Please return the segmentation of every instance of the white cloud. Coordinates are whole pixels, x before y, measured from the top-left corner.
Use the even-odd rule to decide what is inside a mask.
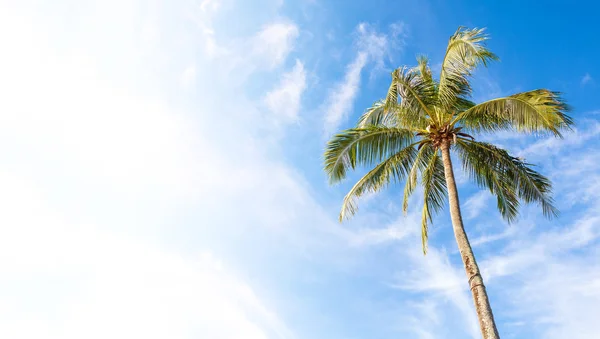
[[[404,290],[421,293],[425,302],[440,304],[450,301],[454,310],[458,310],[460,316],[454,318],[451,311],[436,315],[444,318],[444,323],[434,318],[425,325],[429,330],[429,334],[422,333],[422,337],[427,338],[427,336],[440,337],[444,336],[446,324],[461,321],[464,334],[474,339],[480,337],[479,327],[465,274],[461,268],[456,268],[450,263],[448,255],[444,252],[430,247],[426,257],[412,246],[413,250],[405,252],[410,259],[412,270],[400,273],[395,286]],[[412,242],[419,244],[416,238]],[[419,327],[424,327],[423,323],[419,323]]]
[[[488,191],[482,190],[468,198],[464,205],[463,209],[466,213],[467,219],[472,219],[478,216],[487,205],[492,195]]]
[[[0,179],[3,189],[0,193],[0,201],[7,209],[0,217],[3,226],[0,239],[0,268],[2,272],[0,299],[0,336],[8,338],[129,338],[134,337],[157,338],[194,338],[198,332],[204,336],[235,339],[241,336],[254,339],[291,338],[291,334],[246,284],[228,273],[219,260],[207,253],[187,258],[141,238],[107,230],[106,226],[90,224],[87,220],[81,223],[71,223],[72,217],[58,212],[34,183],[17,174],[1,172]]]
[[[204,12],[210,11],[214,11],[218,10],[221,5],[220,0],[203,0],[200,4],[200,10]]]
[[[472,247],[475,247],[492,242],[502,240],[512,236],[517,232],[518,226],[513,224],[512,226],[508,226],[505,230],[499,233],[493,234],[482,235],[470,241]]]
[[[353,60],[346,68],[344,79],[335,85],[330,91],[326,100],[325,107],[326,112],[325,121],[325,131],[326,135],[333,133],[348,116],[351,112],[357,92],[360,88],[361,74],[366,65],[370,62],[374,64],[376,68],[383,68],[384,61],[391,51],[395,51],[404,46],[403,45],[405,30],[405,25],[401,23],[391,25],[389,34],[379,33],[372,27],[368,24],[362,23],[357,26],[356,32],[357,36],[355,42],[357,52]]]
[[[291,21],[278,21],[267,24],[260,23],[258,31],[249,31],[247,36],[224,37],[217,32],[215,27],[230,22],[230,12],[217,7],[214,11],[190,10],[189,18],[196,23],[200,32],[201,60],[197,65],[197,74],[204,72],[214,74],[214,81],[227,81],[231,84],[234,80],[236,85],[245,82],[250,75],[264,70],[275,72],[282,66],[295,47],[296,40],[299,35],[299,28]],[[192,46],[198,44],[197,37],[186,32],[185,39],[180,37],[179,40],[184,40]],[[201,69],[210,65],[210,69]],[[189,56],[195,58],[194,54]]]
[[[600,296],[595,285],[600,281],[600,269],[595,260],[598,254],[597,240],[600,236],[600,215],[587,215],[566,229],[555,229],[535,235],[529,233],[514,239],[504,250],[505,254],[492,256],[481,263],[483,274],[488,281],[493,280],[498,293],[506,296],[505,300],[509,302],[503,309],[510,319],[518,320],[523,318],[532,319],[528,323],[545,338],[587,338],[597,331],[596,323],[588,321],[600,317]]]
[[[391,223],[385,227],[373,229],[361,229],[355,232],[351,238],[350,245],[368,247],[378,245],[390,245],[389,248],[394,248],[392,261],[386,264],[392,267],[391,275],[386,275],[384,279],[391,288],[402,290],[405,297],[393,316],[403,319],[396,327],[407,337],[434,338],[453,336],[461,336],[478,339],[480,335],[477,319],[475,314],[466,276],[461,265],[457,267],[451,263],[451,256],[443,249],[435,248],[431,243],[436,241],[437,227],[430,227],[430,243],[427,254],[423,255],[421,244],[421,209],[411,209],[407,215],[398,217]],[[386,224],[380,220],[381,216],[366,215],[369,224]],[[417,191],[414,197],[414,201],[422,201],[422,192]],[[381,261],[379,253],[373,260]],[[385,268],[386,273],[391,268]],[[457,246],[452,242],[451,246]]]
[[[378,245],[393,241],[398,241],[404,239],[414,231],[404,225],[393,225],[384,228],[366,229],[361,229],[354,232],[352,237],[349,240],[349,244],[353,246],[369,246]]]
[[[538,141],[517,153],[521,156],[541,158],[548,154],[557,152],[562,149],[580,145],[585,142],[596,137],[600,132],[600,123],[595,120],[583,120],[578,124],[584,128],[582,129],[576,129],[572,132],[567,132],[564,139],[552,137],[548,137]]]
[[[366,247],[401,242],[409,239],[413,241],[413,237],[417,236],[419,229],[416,225],[419,225],[417,214],[411,213],[406,216],[401,216],[397,218],[391,223],[387,223],[371,213],[371,215],[365,213],[364,215],[357,215],[356,218],[362,218],[369,221],[369,224],[378,224],[380,223],[386,226],[376,228],[362,227],[355,230],[348,236],[348,244],[352,246],[361,247]],[[360,201],[364,205],[365,201]],[[362,224],[360,221],[358,224]]]
[[[194,2],[185,3],[183,11],[186,13],[184,17],[188,18],[196,24],[200,34],[197,36],[200,38],[201,52],[210,59],[213,59],[230,54],[230,50],[218,42],[215,36],[214,22],[216,17],[220,14],[221,6],[222,5],[221,0],[204,0],[198,4]],[[173,7],[179,8],[179,6],[170,5]]]
[[[593,82],[594,79],[592,77],[589,73],[586,73],[581,79],[581,85],[584,86]]]
[[[188,89],[192,88],[195,84],[196,73],[196,69],[195,65],[190,65],[182,73],[180,81],[183,88]]]
[[[252,138],[253,134],[239,134],[243,145],[252,151],[247,157],[226,155],[240,146],[221,143],[204,132],[217,124],[229,123],[236,106],[227,106],[217,120],[210,104],[187,107],[175,96],[163,88],[180,85],[205,87],[209,80],[199,81],[196,76],[206,65],[188,66],[193,53],[170,39],[160,39],[151,45],[136,46],[135,23],[143,22],[137,2],[102,3],[102,12],[84,12],[85,6],[78,7],[87,18],[64,33],[63,22],[72,22],[70,9],[57,6],[55,15],[11,9],[0,12],[0,35],[8,52],[0,54],[0,89],[7,97],[0,101],[0,133],[3,141],[0,153],[5,161],[0,176],[0,201],[8,210],[0,214],[0,338],[190,338],[194,337],[272,339],[294,336],[246,282],[228,272],[211,253],[215,251],[201,241],[215,234],[215,220],[226,214],[238,221],[228,226],[236,227],[249,218],[270,220],[271,224],[257,226],[266,228],[306,213],[299,208],[320,211],[300,184],[301,178],[283,164],[269,158],[261,141]],[[250,195],[257,197],[250,209],[238,208],[239,216],[231,215],[231,196],[242,202]],[[193,252],[171,245],[182,242],[181,230],[190,228],[196,232],[185,232],[185,238],[198,238]],[[209,91],[215,102],[223,103],[223,92]],[[228,191],[232,182],[239,183],[235,192]],[[237,124],[230,129],[246,129],[249,125]],[[164,60],[182,61],[166,67]],[[188,213],[186,205],[193,205],[195,213]],[[162,54],[149,53],[160,46]],[[253,192],[258,187],[272,191]],[[159,25],[157,37],[165,33]],[[120,5],[132,10],[119,11]],[[260,179],[249,183],[242,179]]]
[[[286,121],[297,121],[301,103],[301,98],[306,86],[306,75],[303,64],[297,59],[295,65],[290,72],[283,74],[279,85],[268,93],[267,94],[264,100],[269,109],[276,115],[280,116]]]
[[[361,72],[367,61],[367,53],[362,51],[357,54],[357,55],[353,62],[348,67],[343,81],[339,83],[329,95],[328,101],[328,107],[325,119],[325,129],[328,134],[332,133],[347,116],[352,108],[354,100],[360,85],[360,78]]]
[[[406,24],[402,22],[397,22],[391,24],[387,33],[379,33],[370,25],[366,23],[362,23],[358,25],[357,30],[358,37],[355,43],[358,49],[366,52],[370,59],[375,65],[375,70],[380,71],[384,66],[384,62],[388,59],[392,62],[394,59],[393,52],[400,52],[404,47],[408,29]]]
[[[257,58],[265,58],[264,62],[268,67],[273,68],[280,66],[285,60],[293,48],[293,44],[299,33],[299,31],[296,25],[291,23],[278,22],[280,23],[273,23],[266,26],[255,36],[253,44],[253,52]]]
[[[534,145],[529,155],[538,159],[545,173],[553,180],[555,197],[559,208],[567,213],[552,224],[547,224],[539,218],[525,221],[522,225],[516,225],[499,252],[490,253],[481,263],[483,275],[492,285],[500,307],[507,322],[527,320],[528,328],[524,330],[512,328],[517,332],[526,331],[535,337],[552,338],[588,338],[598,332],[598,327],[594,320],[600,316],[600,295],[595,292],[600,278],[600,267],[596,264],[599,252],[600,224],[599,166],[600,153],[596,151],[597,122],[588,120],[579,123],[579,129],[556,142],[550,139],[541,141]],[[530,208],[537,210],[537,205]]]

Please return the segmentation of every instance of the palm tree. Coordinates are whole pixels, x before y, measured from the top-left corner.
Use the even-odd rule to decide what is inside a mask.
[[[325,154],[325,169],[332,184],[344,179],[348,171],[359,166],[375,166],[356,183],[345,197],[340,215],[340,221],[353,215],[357,209],[357,199],[365,193],[376,192],[394,182],[405,182],[403,208],[406,214],[409,198],[416,188],[420,179],[423,190],[423,204],[421,228],[423,252],[427,252],[428,226],[434,214],[442,209],[447,196],[453,229],[473,297],[483,338],[490,339],[499,337],[484,284],[463,224],[451,157],[451,151],[455,152],[464,169],[477,184],[497,197],[497,207],[503,218],[510,223],[516,219],[520,202],[540,204],[545,217],[557,216],[557,210],[553,204],[550,181],[519,158],[512,156],[505,150],[488,143],[479,141],[471,135],[506,130],[529,133],[561,135],[561,131],[570,127],[574,121],[566,114],[567,106],[558,93],[544,89],[533,90],[491,100],[476,104],[469,100],[472,91],[469,81],[474,70],[481,65],[485,65],[498,58],[487,49],[485,43],[488,38],[483,29],[468,29],[461,27],[450,38],[442,64],[439,79],[433,79],[427,58],[419,57],[415,68],[402,67],[393,71],[391,84],[385,98],[377,102],[360,117],[357,127],[345,130],[334,136],[327,144]]]

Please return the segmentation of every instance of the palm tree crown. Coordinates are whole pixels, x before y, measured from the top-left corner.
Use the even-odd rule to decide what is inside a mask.
[[[394,182],[405,182],[403,208],[406,213],[409,198],[420,182],[423,188],[422,232],[423,252],[427,249],[428,227],[434,214],[443,208],[447,192],[444,169],[440,152],[444,147],[454,150],[471,179],[497,197],[497,207],[504,219],[510,222],[516,220],[520,201],[538,203],[547,217],[557,215],[551,195],[551,182],[521,159],[510,155],[507,151],[488,143],[478,141],[472,136],[478,133],[505,130],[534,133],[548,133],[561,137],[561,131],[571,126],[574,121],[566,114],[567,106],[558,93],[544,89],[533,90],[491,100],[476,104],[470,100],[472,89],[469,81],[474,69],[498,58],[484,46],[488,38],[483,29],[467,29],[460,27],[450,39],[442,64],[439,79],[433,77],[426,57],[419,57],[417,67],[401,67],[392,72],[392,80],[385,99],[378,101],[361,116],[356,127],[340,132],[327,143],[325,154],[325,169],[332,184],[344,179],[348,171],[359,166],[375,166],[356,183],[345,197],[340,215],[340,221],[353,215],[357,209],[357,198],[368,192],[376,192]]]

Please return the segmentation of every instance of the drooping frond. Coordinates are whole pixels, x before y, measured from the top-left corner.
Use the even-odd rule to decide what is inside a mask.
[[[459,139],[456,144],[466,172],[481,186],[487,188],[498,197],[498,207],[503,217],[510,222],[516,218],[518,213],[518,205],[517,197],[527,203],[538,202],[541,206],[545,217],[557,216],[558,212],[551,196],[551,181],[528,166],[531,166],[518,158],[511,156],[507,151],[490,144],[463,139]]]
[[[427,164],[427,166],[424,170],[422,176],[422,183],[424,190],[424,204],[422,214],[422,243],[424,255],[427,251],[428,229],[428,223],[433,221],[433,215],[442,209],[447,195],[446,184],[443,165],[441,158],[437,150],[433,150]],[[430,148],[430,144],[423,146]]]
[[[355,128],[346,130],[334,136],[327,144],[325,152],[325,169],[331,183],[335,183],[345,178],[348,169],[355,169],[357,165],[371,165],[379,162],[402,150],[412,142],[414,133],[407,129],[395,128],[380,126],[369,126],[364,128]]]
[[[432,83],[424,80],[418,72],[414,72],[409,68],[404,67],[396,69],[392,73],[392,80],[385,100],[386,108],[391,109],[398,104],[402,107],[423,117],[432,116],[432,106],[435,102],[435,88]]]
[[[410,197],[416,188],[417,184],[418,176],[419,172],[423,172],[427,166],[428,162],[432,155],[433,151],[433,147],[426,147],[427,139],[422,141],[423,144],[418,151],[417,155],[409,173],[407,177],[404,190],[403,203],[403,212],[406,214],[408,210],[408,201]]]
[[[464,127],[473,131],[494,131],[504,129],[512,129],[517,131],[545,133],[549,132],[561,137],[560,131],[571,126],[573,122],[572,118],[567,115],[568,107],[558,93],[543,89],[539,89],[487,101],[479,104],[457,115],[455,120]]]
[[[486,66],[492,60],[498,60],[497,56],[487,49],[485,45],[488,35],[484,33],[484,29],[468,29],[460,27],[450,39],[444,59],[443,59],[438,91],[438,100],[441,106],[447,112],[455,111],[458,98],[468,98],[471,94],[471,87],[468,79],[475,68],[482,64]]]
[[[421,115],[419,111],[414,111],[400,104],[386,104],[384,100],[376,101],[370,108],[368,108],[358,121],[358,127],[363,128],[373,125],[381,126],[405,128],[410,129],[415,131],[424,130],[428,124],[427,119]]]
[[[411,145],[398,152],[382,162],[360,179],[353,187],[345,197],[339,217],[340,221],[347,219],[354,215],[357,210],[357,199],[366,193],[376,192],[385,187],[391,182],[399,182],[404,180],[414,161],[417,154],[415,147]]]
[[[505,171],[502,166],[492,159],[488,159],[485,152],[478,152],[476,148],[470,145],[464,140],[458,139],[457,146],[463,165],[463,170],[468,173],[470,178],[483,188],[487,188],[497,199],[497,206],[499,211],[503,218],[509,222],[514,221],[518,215],[519,201],[515,187],[511,181],[505,176]]]

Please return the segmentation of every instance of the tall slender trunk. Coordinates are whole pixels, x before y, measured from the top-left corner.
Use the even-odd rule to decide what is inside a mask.
[[[454,176],[452,164],[450,156],[450,140],[445,140],[441,146],[442,157],[445,173],[445,177],[447,185],[451,219],[455,236],[458,246],[465,268],[479,321],[481,331],[484,339],[500,339],[499,334],[497,330],[485,286],[464,228],[460,210],[458,194]]]

